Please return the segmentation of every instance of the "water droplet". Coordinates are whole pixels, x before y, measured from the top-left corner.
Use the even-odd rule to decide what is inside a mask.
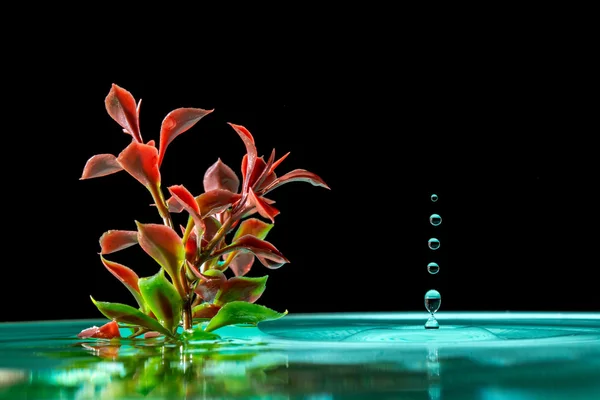
[[[429,290],[425,295],[424,299],[425,303],[425,307],[427,311],[433,314],[439,310],[441,303],[441,297],[440,293],[436,290]]]
[[[427,266],[427,269],[430,274],[436,274],[438,273],[440,268],[438,264],[434,262],[430,262]]]
[[[432,202],[436,202],[438,199],[438,195],[436,194],[432,194],[431,196],[431,200]]]
[[[433,250],[437,250],[440,246],[440,244],[439,240],[435,238],[432,238],[428,240],[428,244],[429,248]]]
[[[437,226],[441,224],[442,220],[440,215],[436,214],[432,214],[429,219],[431,224],[434,226]]]

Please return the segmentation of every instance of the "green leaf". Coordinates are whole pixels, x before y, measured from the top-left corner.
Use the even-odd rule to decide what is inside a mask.
[[[162,326],[171,332],[174,332],[178,325],[181,318],[182,304],[182,300],[178,292],[173,285],[166,278],[162,269],[158,273],[153,276],[139,279],[139,287],[143,298],[150,309],[155,315]]]
[[[182,338],[185,340],[216,340],[220,339],[220,336],[216,334],[208,332],[205,331],[200,328],[196,328],[196,329],[185,331],[182,334]]]
[[[112,320],[115,320],[119,322],[126,323],[147,328],[152,331],[156,331],[164,334],[168,336],[173,336],[171,332],[167,330],[156,320],[143,313],[139,310],[127,305],[119,303],[101,302],[96,301],[91,297],[92,301],[103,315]]]
[[[253,278],[247,277],[234,277],[225,282],[217,293],[213,302],[215,304],[219,306],[235,301],[243,301],[253,303],[261,296],[265,289],[268,276],[264,276],[262,277]]]
[[[241,301],[234,301],[224,305],[215,316],[211,320],[205,330],[205,331],[210,332],[224,326],[235,324],[250,324],[255,325],[262,321],[279,319],[286,315],[288,311],[280,313],[266,307]]]

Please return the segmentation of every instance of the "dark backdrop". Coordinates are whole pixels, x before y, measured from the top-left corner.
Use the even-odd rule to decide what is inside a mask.
[[[130,141],[105,111],[103,100],[114,82],[142,99],[141,128],[144,139],[157,139],[162,119],[172,109],[184,106],[216,109],[170,145],[162,169],[163,185],[183,184],[195,194],[201,193],[203,172],[220,157],[238,173],[244,146],[227,122],[245,125],[254,135],[260,154],[292,152],[279,171],[303,168],[319,174],[331,187],[331,191],[296,182],[277,189],[272,196],[281,212],[268,238],[292,263],[272,272],[256,262],[250,276],[269,275],[267,288],[259,303],[289,312],[386,311],[424,311],[423,294],[434,287],[443,294],[440,312],[462,310],[531,311],[596,311],[600,308],[594,271],[598,264],[596,123],[592,130],[587,121],[598,112],[587,101],[586,60],[564,48],[557,54],[555,47],[509,48],[496,44],[466,46],[437,53],[364,47],[307,47],[288,51],[274,45],[262,54],[250,46],[237,52],[199,52],[183,58],[177,49],[157,49],[146,58],[122,48],[80,47],[64,38],[49,57],[36,57],[35,72],[20,80],[20,96],[11,104],[24,112],[4,151],[9,170],[6,216],[17,233],[5,248],[1,321],[101,317],[89,299],[131,303],[130,294],[100,263],[98,237],[108,229],[135,229],[134,221],[160,222],[145,189],[125,173],[80,182],[79,177],[87,159],[97,153],[119,153]],[[157,265],[136,246],[106,258],[126,264],[143,276],[155,273]],[[428,275],[425,265],[434,260],[442,267],[437,275]],[[434,252],[426,247],[429,237],[439,237],[442,246]],[[435,228],[427,221],[431,213],[441,214],[443,223]],[[434,192],[440,196],[435,204],[429,198]]]

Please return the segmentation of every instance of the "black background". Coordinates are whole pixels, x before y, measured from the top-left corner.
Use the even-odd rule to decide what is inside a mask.
[[[98,238],[108,229],[135,229],[134,221],[160,222],[146,190],[126,173],[85,181],[78,180],[87,159],[98,153],[118,154],[131,140],[105,112],[104,99],[114,82],[142,99],[141,128],[144,140],[158,139],[161,121],[170,110],[181,107],[216,109],[170,145],[162,169],[163,187],[181,183],[195,194],[201,193],[203,172],[220,157],[238,173],[245,146],[226,122],[244,125],[253,133],[260,154],[292,152],[278,172],[303,168],[319,174],[333,190],[292,182],[271,194],[281,212],[268,238],[292,263],[272,272],[256,262],[250,276],[269,275],[267,289],[259,302],[277,310],[293,312],[384,311],[423,311],[424,292],[435,287],[443,295],[440,312],[465,310],[516,311],[598,311],[597,270],[597,110],[588,99],[592,94],[587,51],[551,37],[511,40],[501,36],[478,41],[448,41],[433,47],[392,40],[384,44],[363,36],[323,38],[286,44],[238,38],[234,48],[197,39],[176,47],[158,42],[143,52],[134,46],[102,46],[89,40],[81,47],[72,31],[46,40],[51,53],[31,53],[15,82],[20,89],[10,105],[21,113],[5,117],[19,123],[4,148],[9,192],[5,212],[11,228],[5,250],[1,321],[102,317],[88,298],[133,304],[129,292],[100,264]],[[127,265],[143,276],[155,273],[158,266],[137,246],[106,257]],[[440,274],[429,276],[425,267],[430,260],[440,263]],[[426,247],[429,237],[439,237],[442,246],[434,252]],[[435,228],[427,221],[431,213],[441,214],[443,223]],[[440,195],[436,204],[430,201],[432,192]]]

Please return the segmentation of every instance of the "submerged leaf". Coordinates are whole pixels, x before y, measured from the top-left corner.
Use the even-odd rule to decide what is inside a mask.
[[[109,93],[105,99],[105,105],[108,113],[128,134],[132,135],[136,142],[141,143],[142,140],[139,128],[139,118],[138,111],[135,100],[131,93],[115,84],[113,84]]]
[[[181,239],[173,229],[164,225],[156,224],[143,224],[136,221],[138,229],[138,238],[140,246],[158,263],[164,268],[174,282],[179,281],[179,271],[185,259],[185,249]]]
[[[255,325],[262,321],[279,319],[287,314],[287,310],[282,313],[277,312],[273,310],[263,306],[242,301],[234,301],[224,305],[219,311],[211,320],[205,330],[205,331],[210,332],[227,325],[238,324],[250,324]]]
[[[111,321],[100,327],[95,326],[82,330],[77,336],[82,339],[91,338],[97,338],[108,339],[119,338],[121,337],[118,325],[116,321]]]
[[[228,280],[224,283],[214,299],[214,304],[221,306],[234,301],[243,301],[253,303],[262,295],[266,287],[267,276],[255,278],[245,277],[235,277]]]
[[[108,154],[99,154],[93,156],[87,161],[80,179],[82,180],[105,176],[111,174],[121,171],[123,168],[117,161],[116,155]]]
[[[160,149],[158,163],[159,167],[161,164],[167,147],[176,137],[188,130],[198,122],[203,117],[211,113],[214,110],[206,110],[198,108],[180,108],[170,112],[164,119],[162,123],[160,135]]]
[[[159,186],[161,178],[157,162],[158,158],[158,150],[153,146],[135,142],[131,142],[119,155],[117,160],[122,167],[132,176],[149,189]]]
[[[95,301],[92,297],[92,301],[103,315],[110,319],[129,324],[146,328],[152,331],[157,331],[168,336],[172,336],[171,332],[166,329],[156,320],[143,313],[139,310],[127,305],[119,303],[101,302]]]
[[[102,235],[99,240],[101,248],[101,254],[108,254],[127,248],[134,245],[138,243],[138,234],[136,231],[116,230],[109,230]]]
[[[182,300],[179,294],[173,285],[165,277],[162,269],[158,273],[150,277],[139,279],[139,287],[143,297],[147,305],[157,318],[160,324],[169,331],[174,332],[178,325],[181,317],[182,304]]]
[[[210,167],[209,167],[205,173],[203,181],[204,191],[208,192],[212,190],[219,189],[226,190],[235,193],[238,191],[240,181],[235,172],[219,159]]]

